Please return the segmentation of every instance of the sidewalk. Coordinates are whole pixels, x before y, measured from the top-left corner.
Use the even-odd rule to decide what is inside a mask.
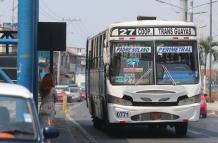
[[[52,143],[77,143],[76,137],[77,138],[75,134],[77,131],[77,129],[71,125],[73,124],[71,123],[67,120],[66,115],[63,111],[62,108],[62,106],[58,106],[57,108],[56,106],[56,113],[57,111],[55,121],[56,121],[55,125],[59,130],[60,134],[58,138],[54,139],[51,140]]]
[[[216,101],[212,103],[207,102],[207,109],[209,114],[213,114],[218,115],[218,101]]]

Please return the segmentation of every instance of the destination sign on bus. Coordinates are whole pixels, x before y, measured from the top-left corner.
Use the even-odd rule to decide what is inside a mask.
[[[115,52],[118,53],[151,53],[151,47],[116,47]]]
[[[132,28],[134,27],[127,28],[123,27],[125,28],[114,28],[111,33],[111,36],[195,36],[196,34],[195,28],[193,27],[154,27],[140,27]]]
[[[162,46],[158,47],[157,48],[157,52],[160,53],[192,53],[192,46],[167,46],[161,47]]]

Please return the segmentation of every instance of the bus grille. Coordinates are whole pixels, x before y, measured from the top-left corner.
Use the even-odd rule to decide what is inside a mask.
[[[159,120],[175,120],[179,118],[179,116],[167,113],[151,112],[149,113],[144,113],[132,116],[131,119],[131,120],[136,121],[144,121]]]
[[[176,106],[179,104],[176,102],[133,102],[133,106]]]

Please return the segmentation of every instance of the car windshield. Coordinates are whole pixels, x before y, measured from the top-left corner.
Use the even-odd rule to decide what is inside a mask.
[[[71,87],[69,88],[71,93],[74,93],[79,91],[78,87]]]
[[[152,84],[154,83],[153,78],[153,42],[148,41],[146,42],[112,42],[111,45],[111,55],[112,55],[110,67],[110,80],[112,84],[117,85],[147,85]]]
[[[55,87],[57,93],[61,93],[67,90],[67,88],[65,87]]]
[[[10,97],[1,95],[0,98],[0,140],[1,138],[20,139],[24,139],[31,140],[36,139],[37,133],[35,127],[35,123],[34,125],[35,120],[34,120],[31,108],[31,104],[28,100],[11,96]]]
[[[193,84],[198,83],[199,75],[198,71],[197,56],[197,49],[196,42],[194,41],[184,41],[186,42],[180,41],[158,41],[160,42],[156,42],[156,51],[157,79],[157,84]]]

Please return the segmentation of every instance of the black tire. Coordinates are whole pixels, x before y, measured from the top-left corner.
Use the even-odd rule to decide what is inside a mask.
[[[100,119],[99,119],[95,117],[94,116],[92,122],[93,120],[93,126],[97,129],[101,129],[102,124]]]
[[[207,118],[207,113],[203,113],[205,114],[202,114],[202,118]]]
[[[68,96],[67,98],[67,102],[70,103],[72,103],[73,102],[72,97]]]
[[[188,123],[186,122],[187,123],[180,122],[182,123],[178,123],[175,125],[175,129],[176,135],[182,136],[186,136],[188,127]]]

